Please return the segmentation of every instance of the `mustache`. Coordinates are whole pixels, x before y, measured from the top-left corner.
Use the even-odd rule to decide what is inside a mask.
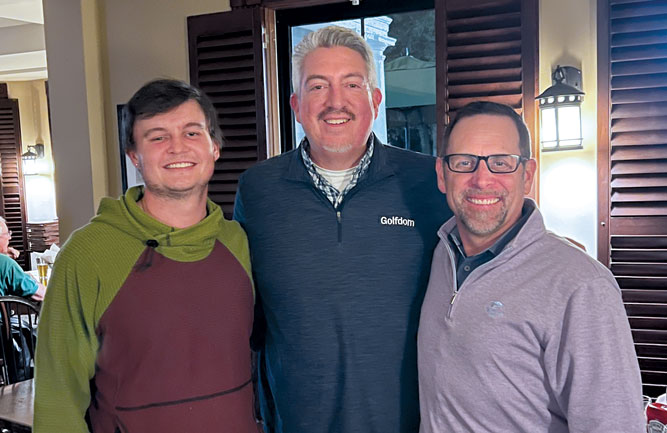
[[[318,114],[318,120],[324,120],[324,117],[328,115],[335,114],[343,114],[347,116],[352,120],[355,120],[356,116],[344,107],[340,109],[336,109],[329,107]]]

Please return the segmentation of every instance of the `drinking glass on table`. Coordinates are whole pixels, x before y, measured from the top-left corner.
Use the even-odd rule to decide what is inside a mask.
[[[39,257],[36,260],[36,264],[38,272],[39,278],[39,282],[44,285],[48,284],[47,283],[48,265],[46,261],[43,258]]]

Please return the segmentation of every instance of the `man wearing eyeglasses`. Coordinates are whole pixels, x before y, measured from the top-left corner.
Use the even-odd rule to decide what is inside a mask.
[[[531,158],[529,133],[525,124],[511,107],[488,102],[475,102],[461,109],[447,129],[436,167],[439,185],[455,215],[439,229],[440,240],[433,257],[430,279],[420,318],[418,347],[421,423],[420,433],[451,432],[612,432],[627,433],[643,431],[641,381],[628,321],[623,307],[620,291],[610,271],[566,240],[546,231],[541,214],[532,200],[527,198],[536,172],[536,161]]]
[[[8,229],[5,219],[0,216],[0,295],[3,296],[9,295],[25,297],[31,297],[33,300],[42,301],[46,292],[46,287],[36,281],[28,274],[23,271],[19,265],[15,262],[10,254],[10,250],[14,250],[9,245],[12,234]]]

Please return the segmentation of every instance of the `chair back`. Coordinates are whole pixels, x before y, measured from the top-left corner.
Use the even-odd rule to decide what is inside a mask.
[[[0,296],[0,364],[1,370],[0,385],[6,385],[33,378],[34,372],[34,358],[36,343],[37,326],[39,319],[39,306],[23,298],[14,296]]]

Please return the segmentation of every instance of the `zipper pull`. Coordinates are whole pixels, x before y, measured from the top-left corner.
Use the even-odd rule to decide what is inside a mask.
[[[455,291],[452,296],[450,301],[450,305],[453,305],[455,301],[456,297],[458,293],[458,291]]]
[[[338,210],[336,212],[337,223],[338,241],[340,244],[342,241],[342,229],[341,216],[341,212],[342,211]]]

